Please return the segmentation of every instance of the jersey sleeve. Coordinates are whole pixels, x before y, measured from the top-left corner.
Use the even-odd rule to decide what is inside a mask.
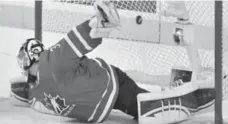
[[[88,20],[75,27],[71,30],[56,44],[49,49],[52,54],[53,52],[55,57],[59,57],[72,58],[79,57],[79,58],[83,56],[97,47],[102,42],[102,38],[91,38],[90,35],[91,28],[89,25],[89,20]]]

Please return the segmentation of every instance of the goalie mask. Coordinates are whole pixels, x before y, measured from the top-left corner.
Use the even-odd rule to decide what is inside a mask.
[[[40,41],[33,38],[29,39],[26,40],[26,41],[21,47],[19,51],[19,53],[17,57],[18,63],[20,67],[21,68],[25,71],[26,71],[35,63],[39,61],[39,59],[40,53],[44,51],[44,47],[42,43]]]

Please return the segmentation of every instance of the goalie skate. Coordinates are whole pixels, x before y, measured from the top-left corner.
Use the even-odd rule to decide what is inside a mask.
[[[172,89],[167,89],[163,91],[151,93],[143,93],[138,95],[138,108],[139,124],[149,124],[153,123],[160,124],[174,123],[179,122],[186,120],[193,115],[213,105],[214,103],[215,93],[214,89],[198,89],[198,86],[191,83],[187,83],[178,87],[170,88]]]

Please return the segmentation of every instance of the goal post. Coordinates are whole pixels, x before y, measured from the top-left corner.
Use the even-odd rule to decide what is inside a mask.
[[[221,1],[215,1],[215,61],[215,81],[216,81],[215,84],[216,95],[215,102],[215,123],[218,124],[223,124],[223,112],[222,105],[223,97],[222,89],[223,91],[222,81],[223,77],[221,76],[223,75],[222,72],[222,53],[223,49],[222,51],[223,29],[223,24],[225,20],[223,20],[223,2]]]
[[[35,29],[34,27],[35,33],[35,38],[39,40],[40,41],[42,41],[42,0],[38,1],[33,2],[35,3],[35,9],[34,7],[35,11],[35,15],[34,13],[35,19],[35,23],[34,21],[35,25]]]

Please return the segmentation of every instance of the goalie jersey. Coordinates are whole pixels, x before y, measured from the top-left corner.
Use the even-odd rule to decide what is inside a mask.
[[[89,21],[85,21],[85,22],[77,26],[72,30],[65,35],[59,42],[52,47],[45,51],[40,55],[40,59],[39,64],[40,64],[39,71],[37,75],[38,79],[36,84],[37,86],[31,89],[29,97],[30,101],[31,107],[38,111],[43,113],[69,117],[78,119],[79,121],[92,122],[101,122],[108,116],[114,105],[118,94],[118,81],[115,73],[111,66],[101,59],[98,58],[94,59],[86,58],[85,54],[91,51],[98,46],[102,42],[101,38],[92,39],[89,34],[91,29],[88,25]]]

